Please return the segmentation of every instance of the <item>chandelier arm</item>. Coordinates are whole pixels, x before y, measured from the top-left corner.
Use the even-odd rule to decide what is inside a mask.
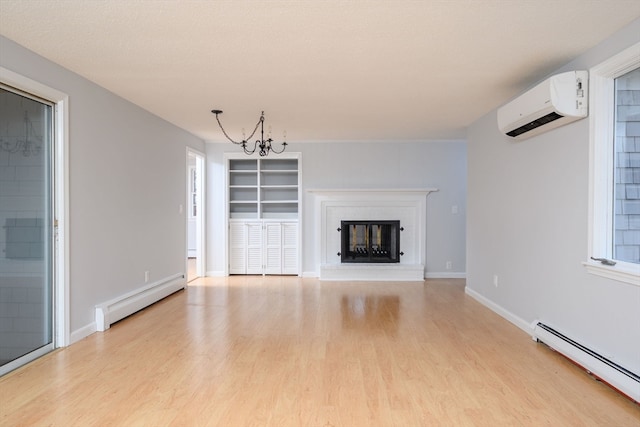
[[[33,122],[29,118],[28,111],[25,111],[24,118],[24,139],[17,138],[12,142],[1,137],[0,138],[0,151],[4,151],[13,154],[20,152],[26,157],[38,154],[42,148],[42,137],[38,136],[33,126]]]
[[[285,142],[284,142],[280,145],[282,145],[282,149],[279,151],[276,150],[272,144],[271,147],[271,151],[272,151],[276,154],[280,154],[282,153],[286,150],[286,146],[289,145]]]
[[[21,150],[22,146],[22,141],[18,141],[11,143],[10,141],[6,141],[0,140],[0,150],[5,151],[11,153],[11,154],[16,153]]]
[[[258,145],[256,140],[254,143],[254,146],[252,150],[248,150],[247,147],[247,142],[245,141],[241,143],[242,147],[245,154],[249,155],[253,154],[256,150]]]

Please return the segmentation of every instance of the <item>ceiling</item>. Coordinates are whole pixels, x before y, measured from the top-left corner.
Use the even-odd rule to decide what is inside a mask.
[[[640,0],[262,0],[196,1],[185,0],[39,0],[0,0],[0,34],[79,74],[172,123],[208,141],[224,141],[210,109],[225,110],[220,119],[232,137],[241,138],[241,127],[251,131],[263,109],[276,141],[286,129],[288,142],[305,141],[383,140],[388,141],[464,138],[466,126],[604,39],[640,15]]]

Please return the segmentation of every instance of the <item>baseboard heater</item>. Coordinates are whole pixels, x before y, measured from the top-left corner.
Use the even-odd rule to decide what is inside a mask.
[[[123,295],[110,301],[100,304],[96,306],[95,314],[96,330],[101,331],[109,330],[110,325],[154,303],[181,289],[185,288],[186,282],[184,274],[179,273],[156,282]]]
[[[581,366],[597,378],[610,385],[636,402],[640,402],[640,376],[634,373],[610,360],[559,332],[545,324],[538,322],[534,328],[534,339],[547,345]]]

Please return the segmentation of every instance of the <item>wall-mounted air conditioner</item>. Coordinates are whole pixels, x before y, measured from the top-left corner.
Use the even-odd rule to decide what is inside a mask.
[[[498,109],[498,128],[505,134],[517,140],[521,140],[586,117],[588,113],[588,71],[573,71],[554,75],[502,107]]]

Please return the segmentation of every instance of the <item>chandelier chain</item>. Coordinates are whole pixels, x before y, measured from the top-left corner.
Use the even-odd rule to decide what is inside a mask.
[[[249,137],[241,141],[236,141],[231,138],[226,132],[223,127],[219,119],[218,114],[215,114],[215,116],[220,128],[222,131],[225,137],[231,142],[235,144],[240,145],[245,144],[247,140],[250,140],[254,136],[258,129],[260,125],[264,120],[264,116],[261,116],[257,123],[256,124],[254,129],[250,135],[249,136]]]

